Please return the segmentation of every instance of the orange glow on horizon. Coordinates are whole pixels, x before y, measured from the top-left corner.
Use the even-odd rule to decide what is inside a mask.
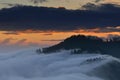
[[[37,30],[39,31],[28,30],[24,31],[8,32],[4,31],[0,31],[0,42],[1,44],[5,42],[6,40],[6,44],[11,45],[11,44],[22,45],[36,45],[45,46],[52,45],[56,44],[60,42],[68,37],[72,36],[73,35],[80,35],[78,34],[85,35],[96,36],[101,37],[105,37],[105,38],[109,36],[107,35],[119,35],[120,37],[120,32],[95,32],[99,29],[87,30],[82,29],[80,30],[70,31],[64,32],[60,31],[62,32],[58,31],[41,31]]]

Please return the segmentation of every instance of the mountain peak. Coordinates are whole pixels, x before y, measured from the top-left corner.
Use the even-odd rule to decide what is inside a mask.
[[[84,52],[87,51],[89,53],[97,53],[106,54],[110,55],[109,54],[116,57],[120,57],[120,37],[114,37],[106,41],[105,41],[101,38],[94,36],[90,36],[78,35],[74,35],[66,39],[58,44],[54,45],[50,47],[44,48],[41,50],[45,53],[47,53],[56,52],[62,50],[71,50],[73,54],[74,53],[75,55],[75,53],[79,54]]]

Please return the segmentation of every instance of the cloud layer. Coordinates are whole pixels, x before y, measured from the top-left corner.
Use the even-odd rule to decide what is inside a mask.
[[[89,55],[91,54],[85,54],[85,53],[81,55],[70,55],[70,51],[64,51],[56,53],[44,55],[45,54],[36,54],[33,49],[26,49],[25,47],[25,50],[18,51],[12,52],[7,53],[9,54],[0,54],[1,58],[0,56],[0,79],[3,80],[104,80],[102,75],[102,78],[101,76],[102,73],[106,72],[110,72],[109,69],[105,68],[106,70],[104,70],[104,65],[105,66],[110,65],[107,63],[111,63],[113,61],[117,62],[110,56],[95,54]],[[104,75],[106,79],[107,77],[107,80],[109,76]],[[101,70],[101,75],[100,73],[98,75],[98,73]],[[98,60],[96,60],[97,57]],[[98,59],[100,58],[101,60]],[[115,69],[116,70],[119,68]],[[99,71],[99,67],[100,69]],[[92,78],[91,76],[92,74]],[[95,59],[95,62],[94,60]],[[101,69],[102,68],[102,71]],[[113,71],[113,68],[112,69]],[[97,75],[96,73],[97,72]]]
[[[4,9],[0,10],[0,30],[14,31],[19,30],[26,30],[30,29],[35,30],[48,30],[65,31],[74,30],[82,28],[88,29],[95,28],[102,28],[111,27],[115,28],[119,26],[120,26],[120,7],[119,5],[111,4],[104,4],[98,5],[90,4],[90,3],[83,6],[84,10],[69,10],[62,8],[57,8],[39,7],[25,6],[21,6],[13,7],[8,9]],[[113,29],[118,31],[120,30],[118,29]]]

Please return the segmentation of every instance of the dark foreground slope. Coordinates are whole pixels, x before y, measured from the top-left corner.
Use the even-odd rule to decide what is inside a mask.
[[[106,80],[120,80],[120,62],[114,60],[112,61],[111,59],[111,62],[107,63],[104,65],[100,67],[94,69],[93,72],[94,73],[89,73],[87,74],[92,76],[95,75]],[[98,74],[99,74],[99,75],[98,76]]]
[[[46,53],[56,52],[62,50],[73,50],[73,53],[81,53],[85,51],[89,52],[90,53],[94,53],[98,52],[104,54],[108,54],[113,56],[118,57],[120,58],[120,37],[115,37],[105,41],[103,39],[93,36],[76,35],[75,35],[73,36],[72,36],[66,39],[62,42],[56,45],[50,47],[44,48],[43,47],[43,52]]]

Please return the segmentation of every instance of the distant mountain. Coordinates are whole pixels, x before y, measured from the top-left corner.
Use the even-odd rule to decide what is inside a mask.
[[[62,42],[60,42],[60,43],[50,47],[44,48],[43,48],[42,52],[47,53],[56,52],[62,50],[71,50],[71,52],[75,54],[75,53],[79,54],[84,52],[87,51],[89,53],[97,53],[108,54],[113,56],[118,57],[120,58],[120,37],[115,37],[105,40],[104,40],[101,38],[93,36],[76,35],[75,35],[72,36],[66,39]],[[38,51],[39,53],[39,50]]]

